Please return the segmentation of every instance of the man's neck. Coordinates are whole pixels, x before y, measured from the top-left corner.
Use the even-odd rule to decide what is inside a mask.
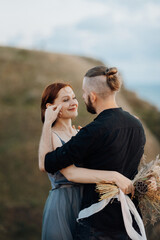
[[[116,102],[115,99],[110,99],[112,100],[107,99],[106,101],[102,100],[103,101],[99,101],[97,102],[96,111],[98,115],[103,111],[108,109],[117,108],[119,107]]]

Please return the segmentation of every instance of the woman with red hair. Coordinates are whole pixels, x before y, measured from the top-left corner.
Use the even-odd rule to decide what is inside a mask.
[[[52,190],[51,190],[45,205],[43,217],[42,232],[42,240],[72,240],[75,232],[76,220],[79,212],[83,189],[83,183],[114,182],[122,189],[122,191],[128,194],[128,191],[133,193],[133,186],[130,180],[119,173],[114,171],[93,170],[84,168],[81,166],[72,165],[68,167],[60,170],[53,175],[48,172],[48,176],[51,182]],[[72,119],[76,117],[78,113],[78,102],[73,91],[71,86],[69,84],[61,83],[54,83],[46,87],[42,95],[41,106],[41,117],[43,124],[42,134],[39,147],[39,167],[41,171],[45,171],[44,164],[44,160],[46,153],[54,150],[64,144],[77,134],[77,130],[72,127]]]

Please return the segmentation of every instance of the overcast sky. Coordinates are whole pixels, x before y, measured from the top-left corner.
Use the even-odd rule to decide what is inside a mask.
[[[41,49],[49,51],[90,56],[101,60],[108,65],[118,67],[124,78],[125,82],[129,84],[150,83],[160,83],[160,0],[13,0],[0,0],[0,45],[6,45],[26,48],[31,49]]]

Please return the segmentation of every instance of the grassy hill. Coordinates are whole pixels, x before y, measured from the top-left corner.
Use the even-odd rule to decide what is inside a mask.
[[[41,231],[42,211],[50,188],[50,184],[46,175],[42,173],[38,170],[38,164],[37,154],[42,125],[40,119],[40,100],[42,92],[45,86],[56,81],[62,81],[71,83],[74,89],[79,102],[79,115],[74,124],[84,126],[93,119],[93,116],[87,113],[82,99],[81,85],[84,74],[90,68],[96,65],[101,65],[102,63],[94,59],[58,54],[49,53],[4,47],[0,47],[0,116],[0,178],[1,182],[0,195],[0,232],[1,240],[21,239],[26,240],[36,240],[40,239]],[[143,121],[143,109],[139,112],[133,103],[134,95],[131,99],[127,96],[128,91],[124,89],[118,96],[118,100],[121,106],[126,109],[139,116]],[[146,153],[149,158],[154,158],[160,150],[159,143],[156,136],[145,126],[148,140],[146,147]],[[142,100],[138,100],[137,106]]]

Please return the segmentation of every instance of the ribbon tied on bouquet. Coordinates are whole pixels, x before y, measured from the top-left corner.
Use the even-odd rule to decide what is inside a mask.
[[[143,222],[134,204],[128,196],[126,195],[119,189],[119,194],[118,194],[111,198],[101,200],[100,202],[91,205],[91,206],[80,211],[78,216],[77,221],[78,221],[81,219],[86,218],[100,211],[107,206],[111,199],[116,198],[120,201],[121,205],[122,212],[124,223],[126,230],[127,233],[132,240],[147,240],[145,231],[144,227]],[[136,231],[135,230],[132,225],[132,218],[131,213],[132,213],[136,221],[141,233],[141,235]]]

